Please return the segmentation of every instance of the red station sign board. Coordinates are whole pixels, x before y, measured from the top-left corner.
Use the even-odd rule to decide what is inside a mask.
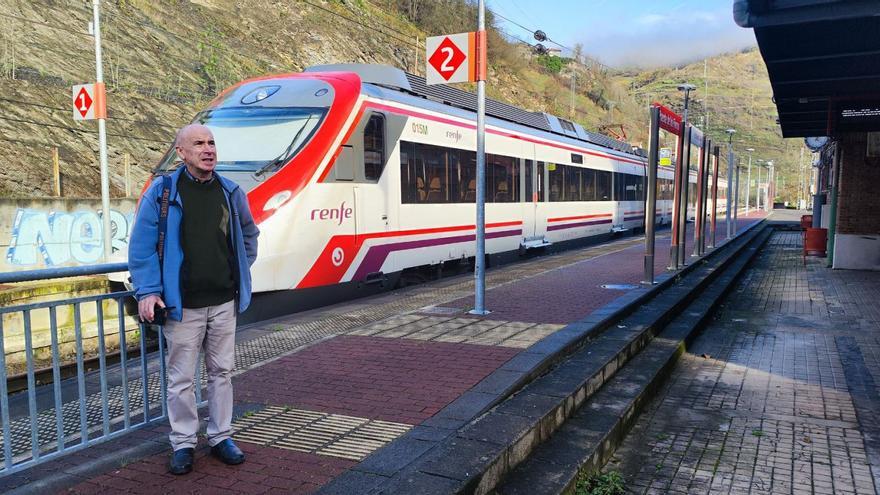
[[[677,114],[667,107],[659,103],[656,102],[651,105],[660,109],[660,123],[659,121],[660,128],[677,135],[681,135],[682,117]]]

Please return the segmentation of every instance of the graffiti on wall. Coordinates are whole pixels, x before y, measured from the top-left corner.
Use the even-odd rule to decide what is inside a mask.
[[[90,264],[98,262],[103,257],[103,225],[101,211],[55,212],[47,212],[43,210],[18,208],[16,212],[5,259],[8,264],[21,266],[38,265],[52,266],[71,263]],[[129,230],[133,220],[133,213],[125,214],[116,210],[110,210],[112,250],[127,252]]]

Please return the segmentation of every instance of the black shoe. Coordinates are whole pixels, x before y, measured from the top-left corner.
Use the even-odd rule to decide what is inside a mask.
[[[225,439],[211,448],[211,453],[227,465],[234,465],[241,464],[245,459],[245,455],[235,444],[231,439]]]
[[[176,475],[181,475],[186,474],[192,471],[193,464],[194,448],[183,448],[175,451],[173,453],[170,460],[169,472]]]

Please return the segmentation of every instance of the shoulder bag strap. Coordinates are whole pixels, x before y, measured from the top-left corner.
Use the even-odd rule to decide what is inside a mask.
[[[160,200],[160,205],[158,226],[159,232],[157,246],[157,250],[160,267],[160,274],[164,256],[164,248],[167,229],[167,219],[170,199],[171,181],[171,177],[167,175],[162,176],[163,184]]]

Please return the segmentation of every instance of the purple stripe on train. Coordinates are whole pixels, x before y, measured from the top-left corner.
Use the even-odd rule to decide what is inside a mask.
[[[368,274],[378,272],[391,252],[443,245],[474,241],[476,237],[474,233],[466,235],[409,241],[385,244],[370,247],[368,251],[353,277],[353,280],[357,281],[364,280]],[[512,236],[517,235],[522,235],[522,229],[493,232],[487,232],[485,237],[488,239]]]
[[[609,219],[605,219],[592,221],[558,225],[551,225],[547,227],[547,231],[552,231],[580,227],[605,224],[611,224],[613,219]]]

